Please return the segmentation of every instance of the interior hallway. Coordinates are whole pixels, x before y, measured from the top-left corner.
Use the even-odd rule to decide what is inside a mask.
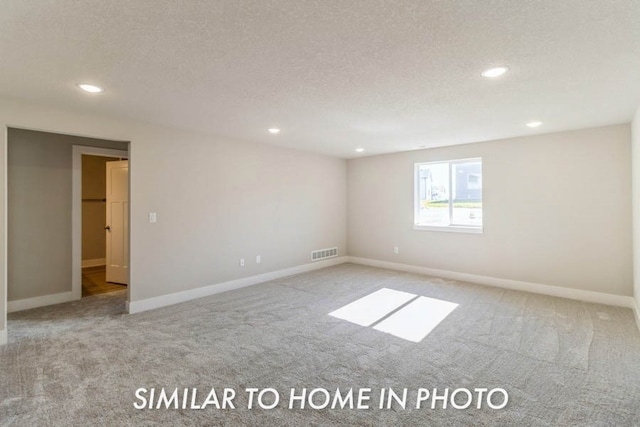
[[[123,290],[126,290],[127,285],[108,282],[106,282],[106,266],[100,266],[96,267],[82,268],[82,298],[89,296]]]

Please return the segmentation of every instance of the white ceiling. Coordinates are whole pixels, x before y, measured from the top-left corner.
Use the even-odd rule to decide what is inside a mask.
[[[0,95],[73,110],[80,110],[206,132],[231,139],[274,144],[347,158],[405,150],[629,122],[640,101],[640,1],[636,0],[490,0],[427,1],[423,0],[132,0],[3,0],[0,16]],[[479,76],[484,67],[506,64],[512,69],[502,78],[490,81]],[[80,82],[96,83],[107,90],[100,95],[85,95],[74,85]],[[545,123],[534,131],[524,125],[534,118]],[[281,127],[280,135],[268,134],[267,127]],[[356,146],[366,148],[363,154],[354,153]]]

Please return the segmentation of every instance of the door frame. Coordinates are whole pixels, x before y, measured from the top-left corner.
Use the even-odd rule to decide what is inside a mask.
[[[74,145],[72,152],[72,256],[72,293],[74,301],[82,299],[82,155],[89,155],[114,158],[128,159],[129,155],[128,151],[87,146]],[[129,301],[129,286],[127,286],[128,299]],[[129,198],[131,194],[129,191]]]

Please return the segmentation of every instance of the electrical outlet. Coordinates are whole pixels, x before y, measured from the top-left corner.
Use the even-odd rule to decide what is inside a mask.
[[[258,255],[256,257],[256,264],[260,264],[261,262],[261,257],[262,256]]]
[[[239,262],[240,267],[244,267],[245,266],[245,262],[244,258],[241,258]]]
[[[399,248],[398,246],[394,246],[393,249],[393,253],[395,254],[399,254]]]
[[[149,215],[149,222],[152,223],[158,222],[157,221],[157,213],[155,212],[150,212]]]

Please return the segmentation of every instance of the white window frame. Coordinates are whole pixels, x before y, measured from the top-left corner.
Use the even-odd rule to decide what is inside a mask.
[[[450,222],[453,217],[453,203],[452,199],[453,191],[453,182],[452,175],[453,165],[472,162],[480,162],[482,172],[482,157],[475,158],[471,158],[423,162],[414,163],[414,230],[433,231],[479,234],[483,234],[484,216],[484,209],[483,212],[483,225],[479,226],[453,224],[445,225],[425,225],[417,222],[420,215],[420,178],[419,171],[421,166],[433,164],[448,164],[449,193],[448,197],[449,201],[448,209]]]

